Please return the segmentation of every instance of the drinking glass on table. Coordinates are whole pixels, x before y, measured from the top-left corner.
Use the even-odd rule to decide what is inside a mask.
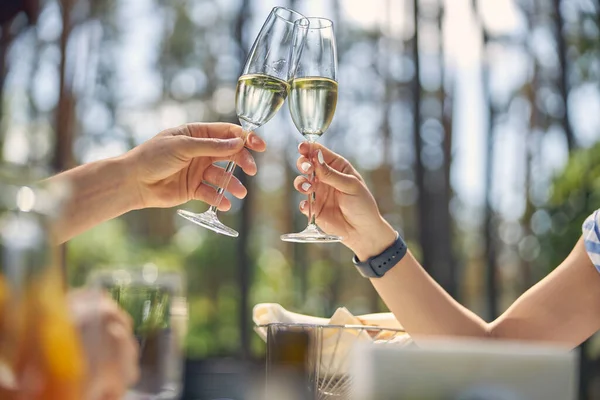
[[[177,399],[181,396],[184,360],[182,346],[187,327],[187,304],[184,295],[182,275],[175,273],[160,272],[154,264],[148,264],[138,269],[120,269],[100,271],[91,274],[88,283],[91,287],[104,290],[132,317],[134,333],[139,343],[139,355],[140,377],[137,384],[128,393],[124,400],[166,400]]]
[[[308,18],[309,26],[303,50],[294,79],[292,80],[289,98],[289,107],[294,124],[309,144],[315,143],[327,130],[332,121],[335,112],[337,101],[337,53],[333,26],[333,22],[324,18]],[[281,235],[283,241],[307,243],[336,242],[342,241],[341,237],[325,233],[317,226],[314,206],[315,190],[308,197],[309,221],[308,226],[301,232]],[[313,173],[310,180],[312,185],[316,184]]]
[[[292,10],[281,7],[275,7],[270,13],[253,45],[245,64],[242,74],[237,83],[236,96],[236,112],[243,129],[243,136],[244,142],[249,133],[263,125],[273,117],[283,104],[288,94],[289,88],[289,80],[294,76],[298,58],[302,50],[305,35],[308,28],[308,20],[300,14]],[[217,190],[218,197],[215,205],[210,207],[206,212],[199,214],[184,210],[178,210],[179,215],[195,223],[218,233],[234,237],[239,236],[238,232],[220,222],[217,215],[217,209],[236,166],[235,157],[226,166],[221,184]]]

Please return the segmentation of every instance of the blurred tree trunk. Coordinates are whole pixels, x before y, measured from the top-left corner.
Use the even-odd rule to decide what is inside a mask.
[[[454,297],[456,293],[456,283],[451,242],[452,231],[449,205],[451,193],[449,178],[449,171],[451,164],[450,150],[451,146],[451,130],[447,130],[448,126],[443,119],[444,107],[446,94],[444,88],[444,65],[442,45],[443,41],[442,21],[443,15],[443,6],[441,2],[437,3],[437,12],[433,20],[428,12],[428,18],[419,15],[419,0],[413,0],[413,24],[415,30],[413,40],[413,57],[415,68],[415,74],[413,80],[413,111],[414,115],[413,130],[413,135],[415,159],[415,182],[418,189],[418,213],[419,237],[422,250],[422,259],[423,265],[435,280]],[[440,87],[436,93],[423,93],[420,80],[419,28],[422,22],[421,18],[428,24],[430,29],[437,29],[440,45],[437,54],[441,77]],[[442,162],[440,167],[426,169],[422,155],[425,145],[421,136],[422,124],[424,117],[421,103],[424,96],[437,102],[441,111],[440,115],[427,115],[429,119],[436,118],[442,130],[442,143],[436,144],[429,143],[426,145],[438,148]]]
[[[52,166],[55,172],[59,172],[65,170],[74,166],[73,145],[75,130],[75,98],[72,88],[72,77],[68,77],[66,73],[69,60],[67,49],[70,36],[73,28],[72,10],[76,0],[60,0],[61,9],[62,31],[59,44],[61,56],[59,65],[60,81],[59,95],[55,125],[56,136]]]
[[[372,183],[373,193],[377,201],[381,214],[385,216],[394,212],[395,206],[393,191],[393,158],[391,153],[392,147],[392,139],[390,121],[390,116],[392,104],[393,91],[394,87],[390,78],[390,68],[391,38],[386,36],[391,24],[391,0],[386,0],[386,18],[384,24],[379,30],[379,38],[373,36],[373,47],[378,46],[377,71],[384,82],[383,115],[381,130],[381,146],[383,157],[381,165],[370,174]],[[380,303],[378,293],[374,290],[369,292],[369,308],[371,312],[377,312]]]
[[[373,171],[371,175],[372,179],[373,191],[381,213],[385,215],[393,212],[395,207],[392,182],[393,166],[393,158],[391,152],[392,142],[390,121],[390,117],[394,87],[391,82],[389,70],[390,66],[391,39],[386,34],[386,30],[389,29],[391,13],[390,0],[387,0],[386,4],[387,12],[386,25],[379,30],[379,37],[373,37],[373,47],[378,46],[378,60],[377,71],[385,84],[383,103],[383,116],[381,129],[381,145],[383,157],[382,163],[380,167]]]
[[[418,220],[419,242],[422,248],[421,252],[423,255],[423,264],[427,270],[429,266],[429,258],[426,251],[427,235],[427,220],[426,193],[424,189],[424,175],[425,173],[422,161],[422,141],[420,132],[421,122],[421,87],[420,80],[421,76],[419,46],[419,0],[412,0],[413,10],[413,22],[414,32],[412,40],[412,55],[415,71],[412,82],[413,116],[413,139],[415,162],[414,166],[415,170],[415,182],[418,192],[418,199],[416,205],[418,212]]]
[[[73,147],[75,128],[75,97],[71,87],[72,81],[67,75],[67,66],[69,59],[67,50],[70,37],[73,27],[72,10],[76,0],[60,0],[62,26],[62,30],[59,42],[60,54],[59,75],[60,73],[59,92],[59,97],[55,117],[55,137],[54,150],[51,165],[52,170],[57,173],[68,169],[74,167]],[[66,255],[67,247],[64,243],[60,248],[58,260],[62,265],[66,277]]]
[[[524,134],[524,138],[525,166],[525,172],[524,193],[526,208],[521,223],[525,237],[533,234],[531,228],[531,218],[536,209],[531,197],[531,189],[533,185],[533,178],[532,174],[533,162],[533,147],[531,141],[532,137],[531,133],[539,128],[539,113],[536,106],[537,96],[537,80],[538,68],[536,63],[528,92],[528,97],[531,108],[531,112],[529,128]],[[533,276],[532,263],[520,257],[521,263],[520,274],[521,272],[521,283],[520,292],[524,292],[532,286],[535,282]]]
[[[0,161],[2,158],[2,151],[5,138],[4,93],[4,88],[7,75],[9,70],[7,60],[8,49],[12,40],[12,36],[10,30],[10,22],[7,22],[0,27],[1,31],[0,42]]]
[[[490,81],[489,75],[490,63],[488,51],[488,46],[490,42],[490,38],[479,11],[478,0],[472,0],[472,6],[474,14],[478,19],[483,41],[482,58],[482,85],[483,97],[488,110],[487,121],[486,153],[485,162],[485,205],[484,228],[484,248],[486,264],[486,281],[487,309],[487,315],[488,319],[492,320],[496,318],[498,314],[498,291],[496,275],[497,274],[496,245],[496,237],[495,218],[492,205],[493,190],[494,162],[494,134],[495,112],[491,97],[489,81]]]
[[[561,124],[566,137],[569,151],[573,150],[576,145],[576,142],[570,122],[568,96],[569,89],[568,84],[568,76],[567,51],[564,34],[564,21],[561,9],[561,0],[553,0],[554,13],[553,14],[555,25],[555,34],[557,47],[557,51],[560,67],[560,75],[558,81],[558,86],[564,107],[564,112],[562,118]]]
[[[437,261],[444,270],[442,274],[446,276],[447,282],[446,288],[452,296],[456,297],[457,293],[456,268],[456,259],[453,249],[453,221],[450,211],[450,205],[453,194],[451,183],[451,169],[453,161],[452,147],[453,143],[453,134],[452,123],[453,107],[452,96],[453,82],[446,75],[444,57],[444,37],[443,22],[445,13],[443,0],[439,0],[438,5],[439,9],[437,23],[439,43],[439,66],[441,79],[440,88],[437,95],[441,110],[440,121],[443,132],[442,153],[443,161],[440,175],[441,187],[438,194],[433,196],[437,201],[436,208],[440,211],[439,218],[431,223],[438,233],[436,240],[442,243],[437,244],[439,252]]]
[[[525,237],[533,234],[531,227],[531,218],[536,209],[531,197],[531,190],[533,183],[532,169],[534,147],[531,142],[533,135],[531,134],[537,130],[543,130],[537,96],[540,85],[540,67],[532,49],[526,46],[531,58],[533,65],[533,69],[532,76],[529,83],[525,87],[525,94],[528,100],[531,111],[527,130],[524,134],[523,140],[524,144],[523,148],[525,153],[525,170],[524,195],[526,207],[521,223]],[[519,292],[524,292],[528,289],[535,283],[532,270],[533,266],[531,262],[520,257],[521,286]],[[532,13],[526,16],[529,27],[529,32],[531,32],[536,17],[540,11],[538,5],[537,0],[532,1]],[[569,150],[572,144],[568,141]]]

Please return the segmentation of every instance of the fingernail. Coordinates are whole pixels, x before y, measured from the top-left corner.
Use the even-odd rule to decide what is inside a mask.
[[[304,209],[306,207],[307,203],[306,199],[305,201],[304,199],[302,202],[301,200],[300,207],[302,209]]]
[[[302,190],[304,191],[308,191],[310,189],[311,185],[310,183],[306,182],[304,182],[301,186]]]
[[[260,143],[260,142],[259,138],[255,135],[251,135],[251,143],[256,145]]]
[[[312,165],[311,164],[307,162],[304,162],[301,164],[301,168],[304,172],[308,172]]]
[[[318,162],[322,165],[326,164],[325,163],[322,151],[320,150],[319,149],[317,154]]]

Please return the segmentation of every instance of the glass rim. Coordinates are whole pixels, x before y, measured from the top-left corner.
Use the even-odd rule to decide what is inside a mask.
[[[300,25],[303,26],[309,22],[307,18],[302,14],[292,9],[285,7],[281,6],[273,7],[272,13],[276,17],[285,21],[286,23],[295,24],[299,23],[301,21]],[[298,16],[298,18],[291,20],[279,14],[281,11],[285,11],[291,14],[291,15]]]
[[[314,30],[332,28],[334,24],[333,21],[327,18],[321,17],[306,17],[306,18],[309,22],[309,28],[310,30]],[[319,26],[313,26],[311,21],[319,21]]]

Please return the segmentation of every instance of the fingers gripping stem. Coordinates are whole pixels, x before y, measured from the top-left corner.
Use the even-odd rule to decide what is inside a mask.
[[[228,163],[225,169],[225,173],[221,182],[217,189],[217,198],[215,204],[209,208],[210,212],[216,213],[221,202],[223,198],[225,190],[229,184],[230,181],[236,166],[236,160],[237,154],[231,157],[233,158]],[[244,129],[242,131],[242,137],[245,145],[250,132]]]

